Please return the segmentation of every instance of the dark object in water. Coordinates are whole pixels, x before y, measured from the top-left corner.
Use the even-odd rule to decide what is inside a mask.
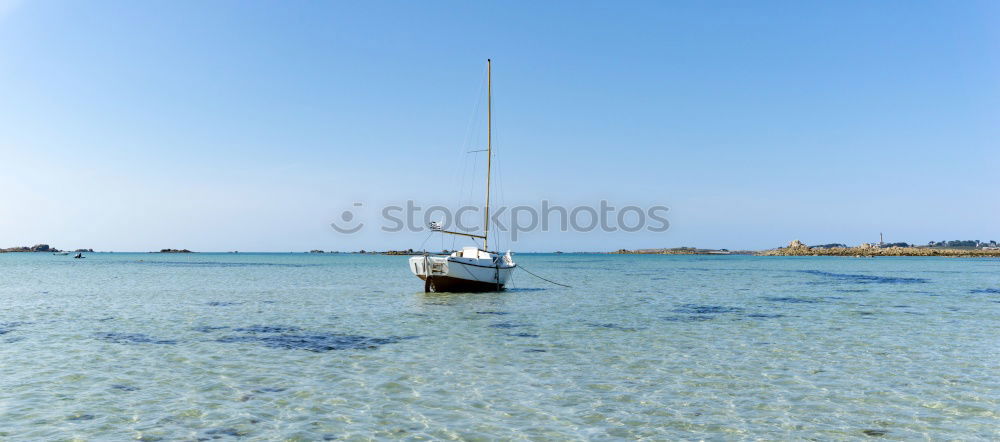
[[[507,336],[516,337],[532,338],[536,338],[540,337],[539,335],[528,333],[508,333]]]
[[[854,283],[916,283],[927,283],[929,280],[922,278],[888,277],[867,275],[847,274],[843,274],[827,272],[815,270],[799,270],[798,272],[827,277]]]
[[[120,344],[142,344],[146,343],[153,344],[176,344],[177,340],[161,340],[152,338],[144,334],[137,334],[110,332],[101,332],[93,334],[99,339]]]
[[[793,303],[815,303],[820,302],[814,299],[795,297],[766,297],[762,299],[774,302]]]
[[[192,330],[204,333],[207,333],[220,330],[224,330],[229,329],[229,327],[223,326],[199,326],[192,328]]]
[[[73,257],[76,259],[80,259],[85,258],[82,254],[83,253],[79,253]]]
[[[17,327],[27,324],[29,323],[25,322],[8,322],[6,323],[0,323],[0,335],[8,333],[12,331]]]
[[[333,350],[364,349],[374,349],[381,345],[399,342],[403,340],[416,338],[415,336],[378,338],[356,335],[324,334],[294,335],[276,334],[263,335],[231,336],[218,339],[217,342],[230,343],[258,343],[270,348],[297,349],[315,352],[323,352]]]
[[[139,388],[134,386],[123,384],[115,384],[111,385],[112,390],[113,389],[123,391],[129,391],[127,392],[135,391],[139,390]]]
[[[634,328],[625,327],[612,323],[587,323],[588,326],[598,328],[602,328],[618,330],[623,331],[634,331],[638,330]]]
[[[477,311],[476,314],[485,315],[506,315],[510,314],[509,312],[491,311]]]
[[[770,318],[780,318],[785,316],[786,315],[778,314],[769,314],[757,313],[753,313],[751,314],[747,314],[746,316],[750,318],[757,318],[761,319]]]
[[[213,301],[206,303],[207,306],[220,307],[240,305],[241,305],[245,302],[225,301]]]
[[[488,327],[507,329],[523,327],[529,326],[531,324],[522,324],[507,322],[501,322],[499,323],[492,324]]]
[[[231,428],[217,428],[205,431],[205,434],[210,436],[214,439],[219,439],[223,436],[227,436],[239,438],[245,436],[248,434],[237,429]]]
[[[253,390],[254,393],[267,393],[282,392],[287,390],[287,388],[281,387],[264,387],[257,389]]]
[[[547,350],[541,349],[528,349],[523,352],[530,353],[536,353],[547,352]]]
[[[90,414],[76,414],[78,415],[71,416],[67,418],[67,420],[74,421],[80,421],[91,420],[95,419],[95,416]]]
[[[885,436],[888,432],[887,430],[877,429],[866,429],[861,432],[867,436],[876,437]]]
[[[233,331],[248,333],[284,333],[300,331],[300,327],[288,326],[272,326],[255,325],[247,327],[239,328],[234,328]]]
[[[671,311],[678,313],[686,313],[700,315],[711,314],[734,313],[742,312],[743,308],[693,304],[683,304]]]
[[[675,322],[697,322],[706,321],[710,320],[714,318],[713,316],[701,315],[690,315],[686,316],[675,316],[663,317],[662,319],[666,321]]]
[[[970,290],[970,293],[975,294],[1000,294],[1000,289],[994,288],[988,288],[984,289],[976,289]]]

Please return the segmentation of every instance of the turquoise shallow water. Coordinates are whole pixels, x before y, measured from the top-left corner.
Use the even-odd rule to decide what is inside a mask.
[[[1000,261],[991,259],[573,255],[521,255],[516,258],[532,271],[575,287],[557,288],[522,273],[515,274],[514,289],[501,294],[427,294],[406,268],[406,257],[284,254],[90,254],[83,260],[45,254],[0,254],[0,439],[88,440],[249,438],[294,440],[391,438],[536,439],[858,439],[998,439],[1000,429]]]

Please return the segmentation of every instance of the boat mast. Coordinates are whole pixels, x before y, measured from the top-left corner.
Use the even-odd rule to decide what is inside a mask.
[[[441,226],[431,222],[430,229],[433,231],[470,237],[483,239],[484,250],[488,251],[489,212],[490,196],[491,161],[492,157],[491,146],[492,96],[491,69],[491,60],[487,59],[488,83],[488,113],[487,134],[488,138],[486,150],[488,154],[487,167],[486,194],[486,200],[484,226],[484,236],[468,233],[443,230]]]
[[[485,210],[484,231],[484,249],[488,252],[489,211],[490,195],[491,160],[492,159],[491,148],[491,114],[492,110],[491,95],[492,88],[491,81],[491,60],[487,59],[488,69],[488,143],[487,154],[488,158],[487,163],[486,200]]]

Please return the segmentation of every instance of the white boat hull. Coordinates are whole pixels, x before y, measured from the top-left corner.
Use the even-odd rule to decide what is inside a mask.
[[[409,258],[409,266],[412,273],[425,282],[425,291],[471,292],[494,291],[503,291],[517,265],[510,260],[509,254],[503,257],[492,255],[492,259],[472,258],[466,258],[459,256],[417,256]]]

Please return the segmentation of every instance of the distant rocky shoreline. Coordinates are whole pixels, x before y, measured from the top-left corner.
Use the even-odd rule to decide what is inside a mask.
[[[401,250],[373,251],[367,251],[363,249],[355,252],[325,251],[318,249],[308,251],[309,254],[369,254],[392,255],[402,255],[406,256],[411,255],[421,255],[425,252],[419,251],[414,251],[413,249]],[[446,253],[451,253],[447,251],[443,251]]]
[[[1000,249],[978,248],[961,249],[951,248],[920,247],[910,246],[906,247],[894,246],[886,247],[875,244],[864,244],[854,247],[810,247],[795,239],[786,247],[758,252],[755,254],[761,256],[838,256],[861,257],[892,256],[935,256],[958,257],[1000,257]]]
[[[933,256],[956,257],[1000,257],[1000,248],[954,248],[925,246],[927,247],[870,244],[866,243],[853,247],[840,244],[816,246],[809,246],[795,239],[785,247],[760,251],[732,251],[725,249],[704,249],[689,247],[654,249],[644,249],[632,250],[620,249],[610,254],[652,254],[675,255],[744,255],[767,256],[836,256],[859,257],[894,256]]]
[[[621,249],[609,253],[614,254],[653,254],[676,255],[752,255],[758,253],[754,251],[741,250],[733,251],[726,249],[705,249],[690,247],[680,247],[676,248],[644,249],[631,250]]]
[[[71,253],[95,253],[94,249],[90,248],[70,250],[62,250],[50,246],[46,244],[38,244],[30,247],[24,246],[0,249],[0,253]],[[161,249],[159,252],[153,251],[147,253],[195,253],[186,249]]]
[[[611,252],[580,252],[589,253],[660,255],[743,255],[766,256],[834,256],[857,257],[898,256],[987,257],[1000,257],[1000,248],[993,246],[979,248],[971,247],[958,248],[945,246],[945,242],[924,246],[915,246],[904,243],[890,244],[863,244],[852,247],[841,244],[830,244],[810,246],[796,240],[785,247],[759,251],[745,250],[709,249],[689,247],[640,249],[621,249]],[[29,247],[25,246],[0,249],[0,253],[94,253],[94,249],[61,250],[45,244],[39,244]],[[426,251],[417,251],[412,249],[400,250],[372,251],[361,250],[352,252],[326,251],[315,249],[305,253],[316,254],[363,254],[401,256],[423,255]],[[175,249],[169,248],[147,253],[197,253],[187,249]],[[451,254],[452,250],[443,250],[439,252],[428,252],[435,254]]]
[[[25,246],[0,249],[0,253],[16,253],[29,252],[42,253],[46,252],[57,253],[63,253],[74,252],[79,253],[88,252],[92,253],[94,249],[78,249],[70,251],[71,250],[62,250],[51,247],[46,244],[38,244],[30,247]]]

